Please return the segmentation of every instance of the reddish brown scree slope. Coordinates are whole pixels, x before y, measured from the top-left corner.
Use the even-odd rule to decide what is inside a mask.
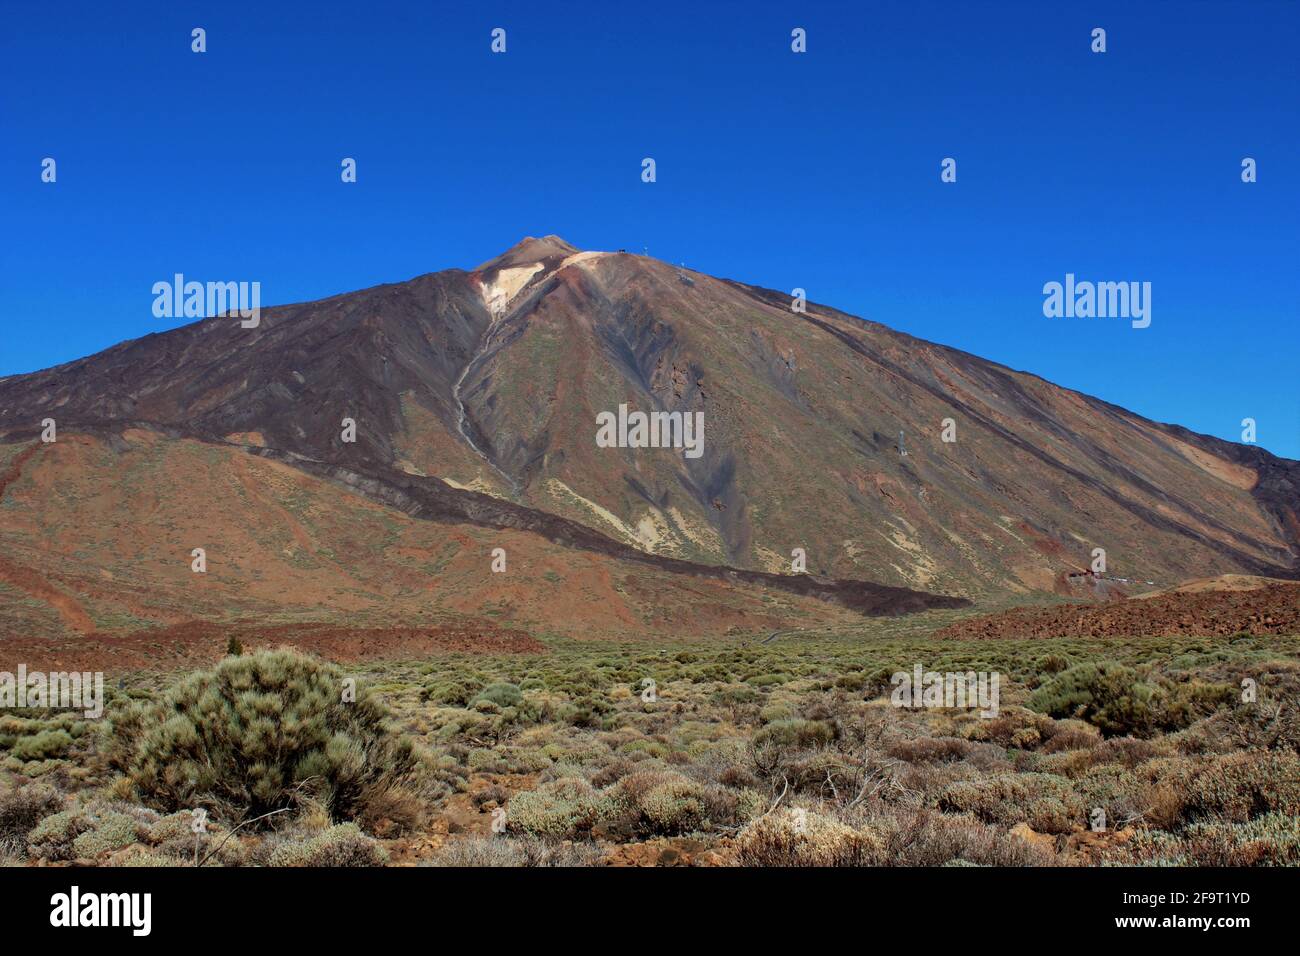
[[[1284,584],[1246,591],[1212,591],[1192,593],[1172,593],[1144,600],[1133,599],[1100,606],[1070,605],[1041,608],[1021,608],[960,621],[938,631],[936,636],[943,638],[974,639],[1023,637],[1042,638],[1073,637],[1127,637],[1189,635],[1222,636],[1246,632],[1252,634],[1300,634],[1300,585]]]
[[[3,642],[8,657],[26,662],[31,669],[57,670],[66,669],[116,671],[120,669],[148,668],[161,670],[180,669],[211,665],[227,653],[227,641],[234,636],[249,650],[290,645],[338,662],[425,657],[432,653],[527,654],[544,652],[545,646],[523,631],[486,625],[409,628],[355,628],[313,624],[264,627],[196,622],[116,636],[99,632],[83,637],[29,639],[10,637]]]

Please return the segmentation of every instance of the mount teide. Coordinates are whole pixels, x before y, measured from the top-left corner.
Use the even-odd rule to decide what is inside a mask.
[[[21,570],[38,568],[46,587],[80,605],[93,628],[110,630],[186,619],[181,606],[156,612],[149,594],[194,592],[186,557],[202,536],[230,538],[209,573],[244,591],[248,613],[379,615],[461,614],[532,626],[581,627],[583,616],[523,585],[525,556],[583,570],[587,582],[614,575],[592,598],[614,602],[598,623],[621,631],[689,626],[689,609],[709,600],[727,609],[700,626],[842,621],[845,610],[896,611],[953,603],[917,591],[978,598],[1063,588],[1064,573],[1087,565],[1093,547],[1105,548],[1111,574],[1162,583],[1235,572],[1294,578],[1300,571],[1300,463],[1144,419],[1108,403],[809,302],[806,314],[791,312],[788,296],[624,253],[582,252],[552,236],[527,240],[471,271],[450,270],[309,303],[263,309],[259,328],[213,317],[45,371],[0,379],[0,432],[6,523],[1,535],[0,600],[43,602]],[[620,407],[704,415],[704,453],[693,459],[674,449],[597,447],[597,415]],[[500,543],[512,557],[507,575],[489,574],[487,551]],[[56,445],[32,444],[45,417],[58,421]],[[809,577],[787,576],[795,547],[806,550]],[[195,614],[221,616],[217,586]],[[356,420],[356,443],[342,440],[342,419]],[[429,535],[465,538],[449,553]],[[956,422],[957,442],[940,441],[947,418]],[[259,525],[235,535],[228,526],[248,518]],[[212,490],[233,496],[214,511]]]

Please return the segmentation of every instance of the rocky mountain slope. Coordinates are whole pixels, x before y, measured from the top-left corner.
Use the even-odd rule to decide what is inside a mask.
[[[314,302],[264,309],[257,329],[220,316],[126,343],[51,370],[0,379],[0,436],[11,459],[36,438],[45,417],[99,450],[77,464],[97,486],[116,483],[147,433],[158,468],[171,453],[211,458],[215,481],[250,492],[240,470],[272,468],[303,497],[348,495],[370,508],[498,533],[534,535],[567,554],[745,589],[872,611],[924,606],[929,599],[860,582],[977,598],[1062,589],[1065,573],[1088,565],[1093,547],[1105,548],[1110,573],[1165,584],[1228,572],[1295,578],[1300,571],[1300,463],[1142,418],[1102,401],[811,302],[799,313],[784,294],[683,270],[641,255],[581,251],[550,235],[528,240],[470,271],[453,269]],[[698,458],[665,447],[600,447],[597,415],[631,411],[702,414],[704,441]],[[74,533],[53,545],[51,502],[33,501],[25,532],[7,523],[0,548],[77,553],[93,566],[102,558]],[[204,481],[188,491],[146,474],[159,508],[204,509]],[[304,562],[320,561],[321,540],[290,540],[292,524],[272,508],[268,520]],[[803,549],[811,576],[790,576],[793,550]],[[67,450],[46,447],[39,467],[57,469]],[[140,500],[118,502],[123,519],[139,520]],[[332,560],[346,579],[350,560],[337,552]],[[21,468],[10,495],[32,481]],[[355,441],[346,441],[345,418],[355,422]]]

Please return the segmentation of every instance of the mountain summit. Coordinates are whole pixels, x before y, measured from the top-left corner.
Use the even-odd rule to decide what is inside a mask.
[[[526,266],[549,261],[558,262],[569,256],[577,254],[581,251],[556,235],[550,235],[540,238],[526,237],[503,253],[478,266],[473,272],[485,274],[496,270]]]
[[[526,239],[471,271],[449,270],[313,302],[264,309],[259,328],[218,317],[129,342],[54,369],[0,380],[0,431],[11,461],[28,452],[43,419],[56,419],[60,444],[36,450],[57,482],[67,439],[89,442],[76,465],[85,479],[114,483],[145,442],[161,460],[173,441],[222,463],[214,480],[236,483],[251,459],[277,463],[279,482],[314,480],[344,486],[377,508],[487,529],[525,531],[602,560],[656,560],[658,570],[788,589],[795,561],[804,560],[811,580],[859,582],[970,597],[1071,589],[1069,574],[1090,567],[1101,548],[1108,575],[1164,585],[1229,572],[1294,578],[1300,571],[1300,463],[1146,419],[1105,402],[811,302],[799,313],[784,294],[681,269],[651,258],[619,252],[583,252],[554,235]],[[698,459],[669,446],[601,447],[596,440],[598,416],[621,414],[698,415],[704,438]],[[31,535],[54,534],[54,516],[33,514],[25,531],[7,524],[0,547],[35,548]],[[9,479],[9,496],[31,481],[28,461]],[[319,546],[305,529],[290,549],[297,553]],[[83,554],[75,535],[58,546]],[[377,531],[357,527],[353,541]]]

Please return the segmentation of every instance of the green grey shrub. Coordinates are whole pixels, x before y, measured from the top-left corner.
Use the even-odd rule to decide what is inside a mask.
[[[384,865],[388,859],[387,853],[379,843],[365,834],[353,823],[345,823],[332,827],[315,837],[302,843],[285,843],[276,848],[270,858],[270,865],[278,867],[371,867]]]
[[[544,784],[533,790],[518,793],[510,801],[507,809],[509,825],[512,829],[536,836],[557,839],[573,838],[589,832],[598,817],[598,795],[587,781],[577,778],[566,778]]]
[[[40,821],[31,831],[28,836],[29,851],[34,858],[50,861],[65,861],[75,859],[74,841],[84,833],[92,829],[93,823],[82,810],[74,809],[53,814]]]
[[[0,849],[13,851],[26,846],[28,835],[41,820],[59,811],[63,805],[63,800],[53,788],[40,785],[26,785],[0,793]]]
[[[754,735],[753,744],[757,747],[768,745],[793,748],[808,748],[828,745],[836,738],[836,731],[833,725],[824,721],[800,719],[794,719],[773,721],[765,726]]]
[[[857,867],[878,865],[883,862],[884,844],[872,829],[855,829],[831,818],[810,812],[797,815],[789,811],[779,811],[767,814],[748,825],[736,838],[737,860],[741,866],[760,867]]]
[[[232,819],[248,819],[296,805],[307,794],[320,801],[337,821],[363,814],[368,801],[376,795],[419,782],[426,768],[413,742],[389,727],[387,710],[375,699],[358,690],[356,702],[342,702],[343,674],[335,667],[288,648],[223,659],[212,670],[191,674],[156,702],[135,703],[108,723],[102,742],[109,764],[127,776],[147,804],[166,812],[205,806]]]
[[[132,817],[120,812],[108,812],[99,815],[94,818],[90,829],[78,835],[73,841],[72,848],[76,858],[93,858],[104,852],[121,849],[138,841],[140,828]]]
[[[1150,737],[1158,732],[1182,729],[1230,702],[1234,695],[1233,688],[1196,682],[1175,684],[1154,674],[1111,662],[1080,664],[1067,668],[1035,691],[1029,699],[1029,708],[1056,718],[1077,718],[1092,724],[1108,736]]]
[[[42,760],[63,756],[73,742],[73,738],[66,730],[46,730],[31,736],[20,737],[14,743],[11,749],[11,755],[22,760]]]
[[[523,700],[522,692],[518,686],[512,683],[501,682],[490,684],[477,694],[475,701],[487,700],[501,708],[518,706]]]

